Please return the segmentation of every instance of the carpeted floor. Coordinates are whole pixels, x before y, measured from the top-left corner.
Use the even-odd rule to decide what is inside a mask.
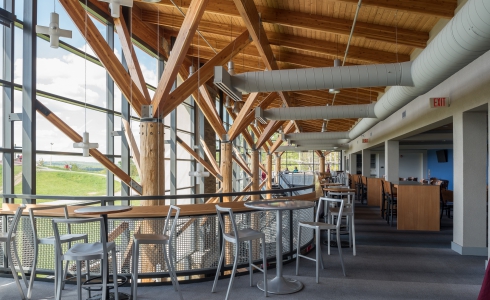
[[[326,270],[320,270],[320,283],[316,285],[314,262],[302,259],[300,267],[300,276],[295,276],[295,263],[284,265],[284,275],[297,279],[304,283],[304,289],[298,293],[289,295],[270,295],[271,299],[429,299],[477,299],[484,273],[484,257],[464,256],[457,254],[450,249],[450,243],[452,239],[452,220],[443,216],[441,232],[405,232],[396,230],[396,225],[391,227],[379,217],[379,208],[361,207],[356,208],[357,257],[352,257],[352,249],[343,249],[347,277],[343,276],[336,248],[332,249],[332,255],[326,256],[326,247],[322,246]],[[211,293],[212,282],[205,282],[181,285],[184,299],[224,299],[229,279],[218,281],[217,293]],[[263,298],[263,292],[248,285],[248,276],[240,276],[235,279],[230,299],[245,300]],[[171,286],[153,286],[138,288],[138,299],[178,299],[178,295]],[[0,277],[0,299],[19,299],[18,293],[11,278]],[[53,299],[53,284],[45,282],[36,282],[32,299]],[[76,299],[75,285],[67,285],[63,293],[63,299]],[[261,279],[262,273],[257,273],[253,276],[255,282]],[[270,269],[269,278],[274,277],[275,269]],[[122,288],[122,292],[129,292],[129,288]]]

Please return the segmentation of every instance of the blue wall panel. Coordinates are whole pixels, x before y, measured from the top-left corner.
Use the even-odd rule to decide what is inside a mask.
[[[427,150],[427,166],[430,171],[430,177],[435,177],[439,179],[444,179],[449,180],[449,184],[448,189],[453,191],[453,149],[447,149],[448,153],[448,162],[442,163],[438,163],[437,157],[436,150]]]

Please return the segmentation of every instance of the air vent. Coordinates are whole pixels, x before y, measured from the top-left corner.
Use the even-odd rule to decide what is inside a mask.
[[[263,124],[267,124],[267,121],[264,116],[264,111],[261,107],[257,107],[255,110],[255,117],[259,122]]]
[[[229,73],[221,66],[215,66],[215,69],[214,84],[226,94],[235,101],[242,101],[242,93],[232,87],[231,82],[231,77]]]

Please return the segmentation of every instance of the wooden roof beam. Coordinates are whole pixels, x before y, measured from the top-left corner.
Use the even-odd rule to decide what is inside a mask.
[[[446,0],[423,0],[397,1],[375,0],[363,0],[362,3],[363,6],[373,6],[387,9],[396,10],[409,13],[414,13],[424,15],[435,16],[441,18],[450,19],[454,16],[454,12],[457,7],[457,0],[444,1]],[[337,1],[356,4],[359,2],[356,0],[337,0]]]
[[[249,35],[247,31],[245,31],[240,35],[195,72],[174,90],[170,93],[168,97],[164,99],[160,102],[160,109],[163,113],[163,118],[167,115],[188,97],[192,94],[193,89],[204,84],[207,81],[214,76],[214,66],[223,65],[250,43]]]
[[[120,18],[115,18],[113,19],[116,31],[118,35],[126,63],[131,77],[140,91],[144,96],[147,103],[151,103],[151,98],[148,91],[145,80],[142,73],[141,68],[132,43],[130,34],[124,18],[121,13]]]
[[[191,4],[190,4],[174,45],[172,51],[160,80],[152,101],[153,109],[153,117],[159,117],[162,113],[161,108],[161,104],[165,98],[167,98],[174,82],[179,71],[179,68],[183,62],[188,49],[209,0],[192,0]]]
[[[246,119],[253,105],[258,98],[260,93],[250,93],[243,107],[240,111],[233,123],[228,133],[228,139],[231,141],[235,139],[251,122],[250,118]]]
[[[209,164],[202,158],[188,145],[179,137],[177,135],[177,143],[178,143],[198,162],[203,165],[203,167],[217,179],[220,181],[224,180],[223,179],[220,173],[218,172]]]
[[[322,32],[331,33],[349,36],[352,24],[352,20],[329,17],[321,15],[313,14],[261,6],[256,6],[254,10],[261,13],[261,18],[263,22],[297,28],[308,29]],[[429,36],[427,32],[416,31],[400,28],[397,29],[393,26],[387,26],[358,21],[354,33],[354,37],[361,37],[372,40],[396,44],[394,37],[398,30],[398,44],[411,47],[425,48]],[[209,3],[205,12],[236,17],[240,15],[239,10],[229,1],[217,1]],[[185,8],[189,6],[190,0],[182,0],[181,7]],[[158,5],[171,6],[171,3],[166,1],[155,4]],[[385,2],[394,2],[390,1],[377,0]],[[142,2],[142,0],[134,0]]]
[[[210,149],[202,138],[201,137],[200,142],[202,147],[211,165],[217,173],[220,173],[220,168],[217,163],[216,161],[216,157],[214,157]]]
[[[141,117],[141,106],[148,103],[146,98],[141,92],[112,50],[107,43],[89,16],[86,19],[86,12],[79,1],[67,0],[60,0],[60,2],[80,32],[99,59],[109,74],[121,91],[137,114]]]
[[[270,153],[272,153],[276,151],[279,146],[283,143],[283,140],[279,138],[278,138],[270,148]],[[287,134],[291,133],[293,132],[295,127],[293,122],[289,122],[285,129],[284,128],[284,133]]]
[[[285,122],[286,121],[280,121],[270,120],[264,131],[258,139],[255,145],[256,150],[257,149],[261,147]]]
[[[293,35],[267,31],[266,33],[270,44],[291,49],[295,49],[328,55],[334,57],[344,53],[346,45],[322,40],[297,36]],[[359,60],[368,63],[392,63],[406,61],[410,61],[410,56],[403,54],[397,54],[393,52],[379,50],[356,46],[351,45],[349,49],[349,53],[347,61],[354,60]],[[183,20],[183,17],[160,13],[159,19],[155,12],[143,10],[142,17],[145,22],[162,25],[167,27],[178,28]],[[229,24],[219,24],[219,26],[212,22],[208,21],[201,21],[199,27],[201,32],[206,35],[211,34],[229,36],[231,29]],[[241,32],[247,28],[237,26],[233,26],[233,31]],[[211,42],[213,40],[213,45],[217,43],[217,39],[211,36],[206,38]],[[253,50],[248,49],[247,53],[253,55]]]

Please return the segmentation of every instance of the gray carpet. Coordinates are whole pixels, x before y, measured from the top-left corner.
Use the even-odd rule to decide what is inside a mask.
[[[295,266],[293,262],[284,266],[284,275],[300,280],[305,286],[301,292],[289,295],[270,295],[270,299],[451,299],[477,299],[484,273],[484,257],[461,256],[449,249],[452,238],[452,220],[443,216],[441,232],[411,232],[397,231],[395,226],[391,227],[378,216],[379,208],[357,207],[356,214],[357,257],[353,257],[351,249],[343,249],[347,277],[343,277],[337,250],[332,248],[332,255],[326,255],[326,247],[322,247],[324,255],[325,269],[320,271],[320,283],[316,285],[314,262],[302,259],[300,267],[300,276],[295,276]],[[212,282],[205,282],[181,285],[184,299],[224,299],[229,279],[218,281],[217,293],[210,293]],[[249,299],[264,298],[263,292],[254,287],[248,287],[248,276],[239,276],[235,280],[230,299]],[[138,288],[138,299],[178,299],[178,295],[171,286],[153,286]],[[19,299],[18,293],[10,278],[0,277],[0,299]],[[53,284],[45,282],[36,282],[32,299],[53,299]],[[63,299],[76,299],[75,285],[67,285],[63,293]],[[260,272],[254,275],[255,282],[263,278]],[[269,271],[269,278],[273,278],[274,268]],[[129,288],[121,288],[125,292],[129,292]]]

